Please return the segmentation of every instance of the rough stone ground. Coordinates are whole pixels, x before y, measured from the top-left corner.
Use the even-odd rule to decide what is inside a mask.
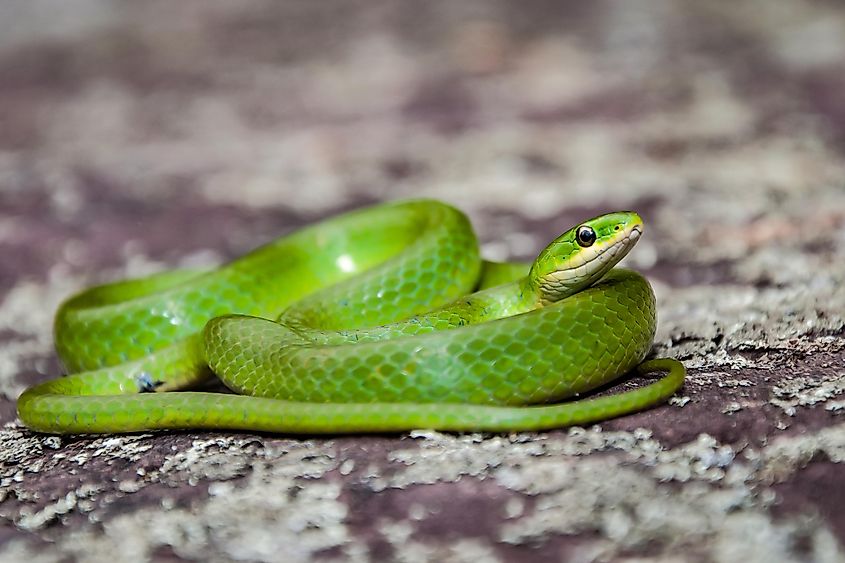
[[[845,7],[831,0],[520,2],[144,2],[7,0],[0,12],[0,419],[0,561],[476,561],[845,561],[845,396]],[[371,202],[417,196],[439,197],[465,209],[476,223],[488,255],[526,257],[579,218],[604,209],[635,208],[645,216],[649,231],[627,263],[649,275],[658,293],[661,320],[655,353],[682,358],[691,372],[683,392],[668,405],[589,428],[509,435],[414,433],[399,436],[304,438],[219,432],[186,432],[92,438],[33,435],[15,422],[14,401],[25,386],[60,373],[51,345],[51,317],[60,299],[89,284],[184,265],[219,263],[308,221]]]

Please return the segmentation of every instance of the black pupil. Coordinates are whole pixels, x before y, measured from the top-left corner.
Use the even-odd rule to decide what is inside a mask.
[[[596,238],[595,233],[591,227],[583,226],[578,229],[577,234],[577,240],[580,245],[585,247],[591,245],[595,242]]]

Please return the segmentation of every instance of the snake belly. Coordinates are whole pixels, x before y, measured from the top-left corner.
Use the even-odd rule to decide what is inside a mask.
[[[71,375],[29,388],[18,400],[18,413],[24,424],[35,431],[59,433],[103,433],[185,428],[235,429],[287,433],[333,433],[397,431],[419,428],[504,431],[535,430],[592,422],[643,409],[666,399],[683,384],[683,365],[667,358],[642,363],[652,344],[656,323],[654,294],[644,277],[629,270],[613,269],[592,285],[554,304],[484,322],[496,304],[466,296],[484,282],[484,273],[500,282],[526,266],[482,264],[471,224],[460,211],[437,201],[424,200],[381,205],[342,215],[290,234],[212,272],[174,272],[89,289],[62,304],[55,320],[56,349]],[[667,372],[655,383],[614,395],[550,404],[604,385],[633,369]],[[199,385],[215,375],[238,394],[182,391]],[[415,328],[415,320],[433,310],[443,311],[434,322]],[[359,337],[359,327],[392,327],[375,330],[379,337]]]

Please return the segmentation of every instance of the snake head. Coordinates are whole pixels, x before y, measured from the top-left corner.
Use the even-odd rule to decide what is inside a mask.
[[[642,234],[644,226],[641,217],[635,212],[623,211],[601,215],[583,222],[564,233],[545,248],[533,263],[526,281],[529,290],[536,294],[539,305],[548,305],[590,286],[601,278],[621,260],[633,247]]]

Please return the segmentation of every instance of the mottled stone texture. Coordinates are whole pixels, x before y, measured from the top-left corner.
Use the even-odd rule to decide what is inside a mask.
[[[0,5],[0,418],[7,423],[0,433],[0,560],[7,561],[527,561],[841,561],[845,556],[845,470],[845,291],[845,6],[830,0],[519,2],[306,2],[8,0]],[[310,438],[207,432],[93,438],[32,435],[14,421],[14,400],[26,385],[61,373],[51,343],[51,319],[59,300],[88,284],[175,267],[218,263],[309,221],[371,202],[417,196],[443,198],[469,212],[491,257],[527,257],[576,220],[606,209],[635,208],[647,219],[647,234],[626,262],[651,277],[661,317],[655,353],[684,359],[691,373],[683,392],[668,405],[591,428],[516,435],[454,435],[420,432],[399,436]]]

